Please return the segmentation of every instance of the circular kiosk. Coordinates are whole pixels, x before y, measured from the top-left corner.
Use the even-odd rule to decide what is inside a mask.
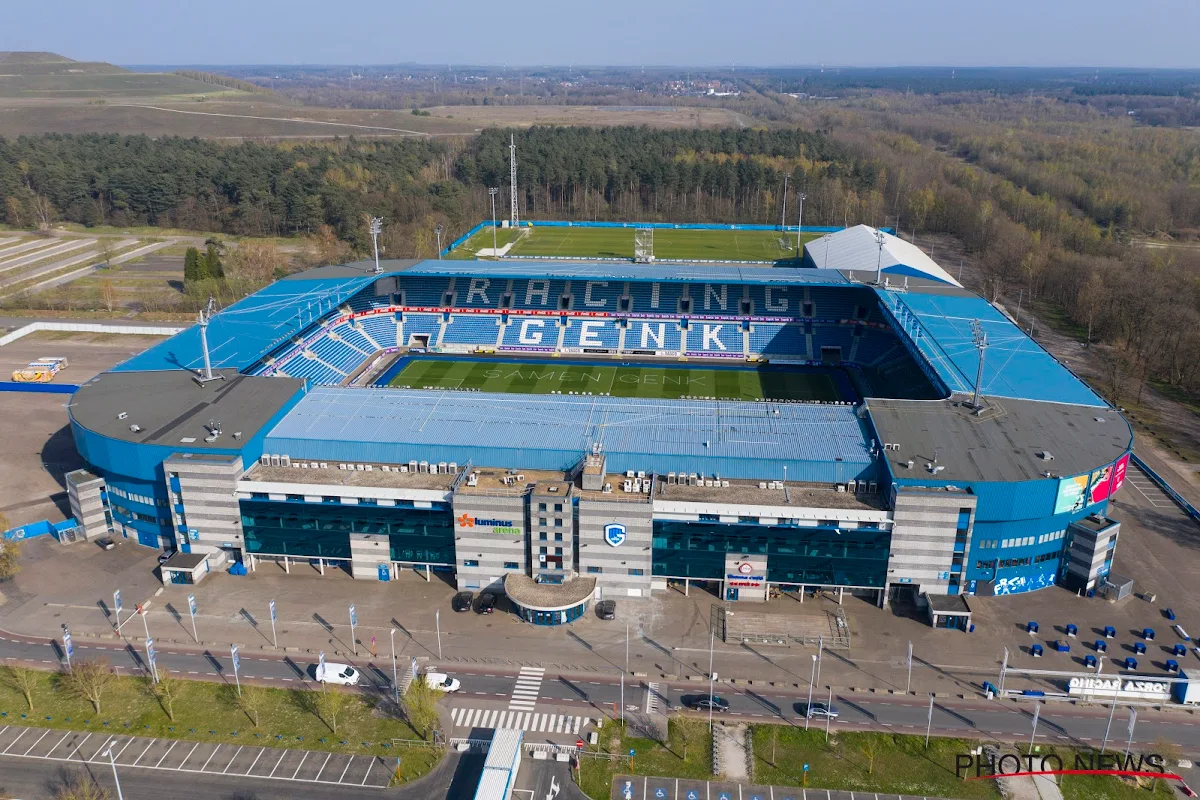
[[[505,591],[516,612],[524,621],[539,625],[558,625],[572,622],[585,614],[589,603],[595,594],[596,578],[576,577],[561,584],[539,583],[524,574],[508,573],[504,580]]]

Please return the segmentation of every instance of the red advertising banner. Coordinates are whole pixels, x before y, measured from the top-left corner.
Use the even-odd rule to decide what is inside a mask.
[[[1123,485],[1125,481],[1130,455],[1126,454],[1114,463],[1112,470],[1111,487],[1110,486],[1109,496],[1114,495]]]
[[[1088,505],[1094,504],[1106,500],[1110,495],[1113,466],[1109,465],[1097,470],[1091,474],[1088,491],[1089,493]]]

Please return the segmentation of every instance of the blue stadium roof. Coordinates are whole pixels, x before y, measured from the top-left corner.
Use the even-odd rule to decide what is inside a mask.
[[[987,337],[982,386],[982,395],[1104,407],[1108,405],[1085,384],[987,301],[979,296],[889,291],[878,288],[877,292],[949,388],[955,392],[973,392],[978,367],[978,351],[974,342],[971,322],[978,320]]]
[[[608,457],[608,471],[644,470],[714,473],[731,478],[780,478],[786,465],[789,480],[835,482],[875,475],[866,430],[852,406],[712,401],[648,400],[593,396],[548,396],[329,387],[312,389],[267,436],[264,450],[301,459],[406,463],[411,459],[465,463],[469,460],[479,466],[520,465],[528,469],[566,470],[575,464],[598,441]]]
[[[752,267],[727,264],[662,263],[650,264],[633,264],[627,261],[614,262],[505,259],[501,261],[433,260],[420,262],[401,273],[407,276],[599,279],[651,282],[695,281],[756,284],[851,285],[850,281],[837,270],[793,267]],[[380,265],[387,271],[388,261]]]
[[[244,369],[317,318],[374,281],[377,276],[368,274],[334,278],[317,277],[307,278],[301,275],[275,282],[214,315],[207,331],[212,366]],[[204,367],[198,326],[193,326],[115,367],[115,371],[159,370],[185,368],[195,370]]]

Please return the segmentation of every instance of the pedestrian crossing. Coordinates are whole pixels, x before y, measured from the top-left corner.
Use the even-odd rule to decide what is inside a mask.
[[[592,723],[590,718],[567,714],[520,712],[501,709],[455,708],[450,711],[453,724],[458,727],[475,728],[503,728],[518,729],[529,732],[560,733],[578,735],[581,729]]]
[[[535,708],[540,688],[545,672],[545,668],[535,667],[524,667],[520,669],[508,708],[512,711],[531,711]]]

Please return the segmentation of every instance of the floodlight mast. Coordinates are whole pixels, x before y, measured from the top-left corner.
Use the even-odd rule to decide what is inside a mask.
[[[199,314],[199,327],[204,367],[203,374],[194,378],[201,384],[220,379],[224,379],[224,375],[214,375],[212,372],[210,354],[207,339],[207,327],[215,309],[215,300],[211,295],[206,306]]]
[[[982,409],[980,398],[981,385],[983,378],[985,355],[988,345],[986,333],[978,320],[973,320],[971,324],[973,338],[973,342],[978,351],[978,365],[972,404],[975,409]]]
[[[369,229],[373,240],[375,266],[374,271],[375,275],[381,273],[381,268],[379,258],[378,238],[382,230],[382,218],[377,217],[373,217],[370,221]]]
[[[517,185],[517,169],[515,139],[515,135],[510,134],[510,192],[511,214],[511,223],[514,228],[519,225],[518,194]]]

